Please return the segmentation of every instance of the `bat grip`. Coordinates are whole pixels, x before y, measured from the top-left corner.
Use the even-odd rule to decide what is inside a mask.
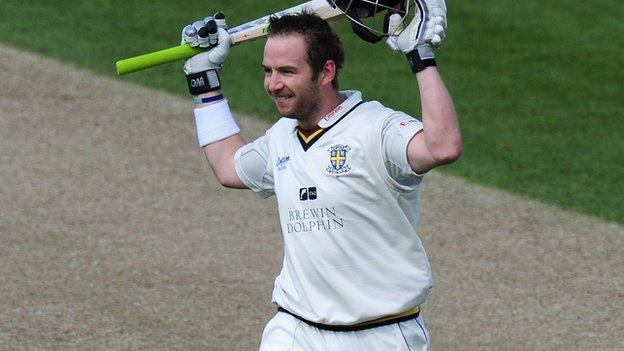
[[[122,75],[167,63],[189,58],[204,50],[204,49],[197,47],[191,47],[187,44],[183,44],[178,46],[129,58],[117,61],[116,63],[116,67],[118,75]]]

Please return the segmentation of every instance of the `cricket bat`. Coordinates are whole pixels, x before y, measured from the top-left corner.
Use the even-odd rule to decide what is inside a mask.
[[[324,19],[329,20],[343,15],[342,11],[334,6],[327,0],[312,0],[293,7],[264,16],[232,28],[228,30],[232,41],[232,45],[260,38],[266,36],[270,18],[274,16],[279,17],[286,15],[300,13],[305,10],[315,13]],[[116,67],[118,75],[122,75],[162,64],[184,59],[191,57],[208,48],[191,47],[187,44],[183,44],[178,46],[121,60],[116,62]]]

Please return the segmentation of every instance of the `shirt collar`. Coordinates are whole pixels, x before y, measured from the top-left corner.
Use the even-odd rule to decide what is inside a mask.
[[[347,90],[339,92],[346,98],[343,102],[337,106],[328,113],[318,122],[318,126],[322,128],[327,128],[333,125],[356,105],[362,101],[362,97],[361,92],[353,90]]]

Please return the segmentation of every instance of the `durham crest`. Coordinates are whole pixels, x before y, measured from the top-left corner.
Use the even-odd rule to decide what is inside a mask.
[[[326,169],[327,172],[333,174],[341,174],[349,172],[351,170],[351,166],[348,163],[348,154],[351,149],[348,145],[337,144],[329,148],[328,150],[330,158],[330,165]]]

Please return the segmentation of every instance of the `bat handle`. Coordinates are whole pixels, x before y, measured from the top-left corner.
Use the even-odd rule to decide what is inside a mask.
[[[178,46],[129,58],[117,61],[116,63],[116,67],[118,75],[122,75],[141,70],[162,64],[189,58],[204,50],[204,49],[196,47],[191,47],[187,44],[183,44]]]

